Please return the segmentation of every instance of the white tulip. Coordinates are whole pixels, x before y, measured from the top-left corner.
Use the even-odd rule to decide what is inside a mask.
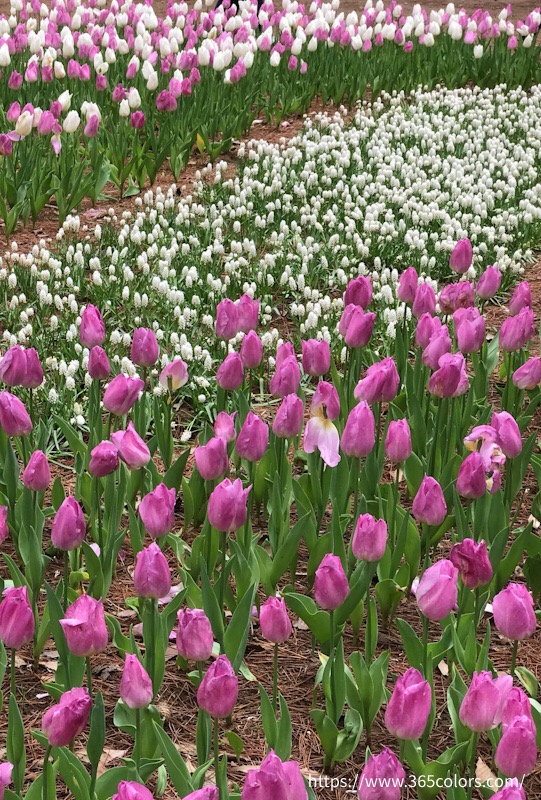
[[[16,133],[23,138],[27,136],[32,131],[34,115],[28,111],[24,111],[19,117],[16,123],[15,128]]]
[[[63,126],[64,131],[68,133],[72,133],[76,131],[80,124],[80,117],[77,111],[71,110],[67,115],[64,121]]]

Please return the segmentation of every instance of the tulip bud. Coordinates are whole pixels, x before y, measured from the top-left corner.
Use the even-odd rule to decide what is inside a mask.
[[[504,455],[510,458],[516,458],[522,452],[522,440],[520,430],[516,421],[512,415],[505,411],[498,413],[493,413],[491,420],[491,426],[496,430],[498,442]]]
[[[480,453],[476,451],[468,455],[461,465],[459,469],[456,486],[459,495],[468,499],[474,499],[482,497],[487,492],[487,481],[486,470],[484,460]]]
[[[462,701],[459,713],[460,721],[471,730],[477,733],[488,731],[500,724],[502,717],[503,706],[512,688],[513,680],[509,674],[493,680],[491,672],[483,671],[478,673],[474,671],[471,683]]]
[[[234,421],[237,411],[233,412],[231,415],[224,411],[218,412],[213,428],[215,436],[222,438],[227,444],[236,438],[235,423]]]
[[[155,334],[151,329],[143,328],[139,328],[134,331],[131,349],[131,360],[137,365],[143,368],[149,368],[153,366],[158,359],[159,353],[159,346]]]
[[[311,339],[307,341],[302,341],[302,366],[305,373],[314,377],[320,377],[327,373],[330,369],[331,357],[330,347],[328,342],[324,340],[319,341],[315,339]]]
[[[512,379],[515,386],[522,390],[534,390],[541,382],[541,357],[531,357],[520,367],[513,373]]]
[[[150,546],[140,551],[137,555],[133,578],[136,593],[141,597],[159,599],[167,596],[171,589],[171,576],[169,566],[166,558],[156,543],[152,542]]]
[[[0,765],[0,798],[3,800],[5,788],[11,784],[12,778],[12,773],[14,766],[11,762],[5,762]]]
[[[292,628],[291,621],[288,614],[284,598],[271,596],[261,605],[259,617],[261,630],[264,637],[269,641],[278,644],[285,642],[290,636],[292,632]]]
[[[0,380],[10,387],[22,386],[26,370],[26,357],[25,352],[20,346],[16,345],[7,350],[5,354],[0,361]]]
[[[316,571],[315,576],[313,590],[316,601],[322,609],[334,610],[342,604],[350,592],[348,580],[339,557],[331,554],[325,555]]]
[[[450,560],[442,559],[426,569],[421,578],[416,591],[416,598],[419,609],[424,616],[433,621],[439,621],[445,618],[456,606],[458,594],[457,580],[458,576],[458,570]]]
[[[216,319],[215,330],[218,337],[227,341],[235,337],[239,331],[239,316],[238,309],[234,302],[225,297],[218,305],[216,311]]]
[[[508,779],[505,785],[502,789],[491,796],[491,800],[526,800],[526,796],[521,784],[517,780],[512,781]]]
[[[483,316],[479,314],[476,308],[460,308],[455,311],[453,315],[458,347],[463,354],[467,354],[479,351],[483,346],[485,339],[485,321]]]
[[[124,668],[120,684],[120,696],[123,702],[131,709],[139,709],[147,707],[152,702],[153,696],[153,689],[151,680],[147,672],[140,662],[137,655],[127,654],[125,659]]]
[[[398,299],[403,303],[412,304],[414,301],[418,285],[418,274],[414,267],[408,267],[404,272],[400,274],[398,281],[397,294]]]
[[[392,694],[387,706],[385,714],[385,724],[389,732],[397,738],[403,740],[412,740],[419,739],[425,730],[432,706],[432,694],[430,686],[417,669],[410,668],[401,676],[397,680]]]
[[[439,317],[434,317],[427,313],[423,313],[419,319],[416,327],[415,342],[416,346],[421,348],[424,350],[428,345],[432,336],[443,326]]]
[[[434,290],[429,283],[424,282],[418,285],[413,303],[412,310],[413,315],[418,318],[427,313],[434,317],[436,306],[436,298]]]
[[[535,768],[537,760],[536,729],[529,716],[520,716],[515,718],[503,733],[495,752],[494,760],[497,768],[507,777],[521,779]]]
[[[17,397],[6,391],[0,392],[0,426],[7,435],[18,437],[28,435],[32,429],[32,422],[22,401]]]
[[[88,364],[88,370],[90,377],[94,380],[106,380],[110,374],[110,364],[106,353],[98,344],[91,349]]]
[[[276,370],[270,381],[270,391],[273,396],[282,398],[290,394],[296,394],[300,384],[300,369],[296,358],[293,354],[278,362],[277,356],[276,365]]]
[[[397,463],[401,463],[407,460],[412,453],[412,445],[410,427],[406,418],[390,421],[387,431],[385,442],[385,453],[391,462]]]
[[[89,472],[95,477],[103,477],[112,473],[119,467],[119,458],[118,449],[114,443],[107,441],[103,441],[92,449],[89,465]]]
[[[299,435],[302,427],[304,411],[304,405],[300,397],[294,394],[290,394],[285,396],[277,412],[272,428],[274,434],[279,438],[284,438],[289,439]]]
[[[376,314],[372,312],[365,312],[361,307],[350,304],[344,310],[339,325],[339,332],[343,336],[348,347],[357,348],[365,347],[368,343],[371,337],[376,319]]]
[[[238,456],[252,462],[260,461],[267,449],[269,438],[269,430],[267,424],[262,421],[259,417],[252,412],[249,412],[238,435],[236,443],[236,449]]]
[[[481,299],[486,300],[492,298],[499,290],[502,278],[502,274],[497,266],[488,266],[486,270],[481,275],[477,284],[476,289],[477,294]]]
[[[484,540],[478,543],[473,540],[468,538],[454,545],[452,548],[449,556],[451,561],[459,571],[462,582],[468,589],[473,590],[485,585],[491,581],[493,576],[493,570],[488,555],[486,543]]]
[[[364,378],[360,380],[354,391],[354,395],[357,400],[364,400],[370,404],[378,402],[391,402],[397,394],[400,381],[395,362],[393,358],[389,357],[370,366],[367,370]]]
[[[420,485],[412,505],[412,514],[417,521],[433,526],[439,526],[443,521],[447,513],[447,509],[441,486],[433,477],[425,475]]]
[[[532,596],[524,584],[509,583],[507,587],[498,593],[493,600],[493,606],[494,622],[499,632],[504,636],[513,640],[520,640],[532,636],[536,628],[536,618]]]
[[[238,313],[238,330],[245,333],[257,329],[260,306],[260,300],[255,300],[245,293],[237,302],[236,306]]]
[[[517,315],[508,317],[502,324],[499,335],[499,343],[502,350],[506,352],[510,352],[523,349],[535,333],[535,323],[532,309],[526,307],[521,309]]]
[[[215,662],[210,665],[199,686],[197,693],[197,701],[200,708],[214,718],[226,718],[230,716],[236,702],[239,688],[238,679],[227,656],[221,654]]]
[[[229,463],[226,441],[220,437],[214,437],[208,441],[206,445],[199,446],[195,448],[194,453],[197,468],[203,479],[213,481],[224,475],[227,471]]]
[[[365,401],[361,401],[357,406],[354,406],[348,416],[341,440],[341,448],[345,455],[359,459],[368,455],[373,449],[375,442],[375,421],[373,413],[369,406]]]
[[[423,364],[433,370],[437,370],[441,356],[450,352],[452,343],[446,324],[440,327],[435,326],[434,332],[430,337],[429,341],[422,354],[422,360]]]
[[[77,735],[81,733],[87,724],[92,706],[92,700],[86,688],[77,687],[62,694],[58,703],[46,711],[42,720],[42,729],[48,740],[50,747],[64,747],[69,745]]]
[[[523,716],[530,718],[533,724],[532,707],[529,698],[521,688],[517,687],[511,687],[505,698],[501,715],[502,730],[505,731],[512,723],[515,718]]]
[[[55,548],[66,551],[77,548],[82,544],[86,531],[86,525],[82,508],[73,496],[67,496],[58,509],[53,520],[51,534],[51,542]]]
[[[466,273],[472,264],[473,258],[473,251],[471,243],[467,237],[458,241],[454,247],[450,257],[449,265],[452,270],[460,274]]]
[[[379,562],[383,556],[385,552],[387,540],[387,525],[384,519],[380,519],[376,520],[372,515],[367,513],[359,516],[352,539],[352,551],[354,556],[359,559],[371,563]]]
[[[533,304],[532,296],[530,286],[527,281],[523,281],[517,285],[509,301],[509,311],[511,316],[515,316],[524,308],[532,308]]]
[[[260,364],[262,359],[263,347],[261,340],[254,330],[252,330],[243,338],[240,350],[240,355],[243,365],[247,369],[256,369]]]
[[[127,466],[131,470],[139,469],[146,465],[151,459],[149,448],[137,432],[132,422],[130,421],[125,431],[114,431],[111,436],[113,443],[117,448],[119,457]]]
[[[251,486],[244,489],[241,480],[237,478],[234,482],[226,478],[214,488],[209,499],[207,513],[210,524],[219,531],[236,531],[245,524],[247,516],[247,499]]]
[[[22,476],[22,482],[26,488],[37,492],[44,491],[49,487],[51,476],[49,467],[46,455],[40,450],[36,450],[31,456],[25,469]]]
[[[244,378],[244,368],[240,354],[233,352],[228,354],[220,366],[217,372],[216,380],[219,386],[223,389],[231,391],[237,389],[242,385]]]
[[[206,786],[201,789],[193,792],[185,796],[184,800],[219,800],[219,793],[217,788],[213,786]]]
[[[188,371],[186,363],[181,359],[177,359],[165,366],[161,372],[159,378],[160,385],[167,389],[171,388],[173,391],[177,390],[186,384],[188,380]]]
[[[88,304],[82,314],[79,331],[79,337],[82,344],[88,348],[92,348],[97,345],[101,345],[105,339],[105,324],[99,311],[94,305]]]
[[[173,529],[175,522],[175,512],[176,493],[174,489],[169,489],[164,483],[160,483],[155,489],[144,496],[140,502],[138,510],[146,530],[152,537],[160,537],[165,535]]]
[[[43,383],[44,377],[43,370],[37,353],[34,348],[29,348],[24,351],[26,362],[26,371],[20,384],[25,388],[31,389],[38,388]]]
[[[67,608],[64,617],[60,622],[65,636],[68,647],[74,655],[85,657],[96,654],[105,650],[108,642],[108,631],[106,626],[102,600],[98,601],[88,595],[83,594]]]
[[[441,356],[439,360],[439,368],[430,377],[428,386],[430,393],[440,398],[454,398],[466,393],[469,388],[469,383],[466,371],[464,356],[460,353],[454,354],[448,353]]]
[[[240,800],[292,800],[308,800],[307,790],[298,765],[295,761],[282,762],[272,749],[257,770],[248,770]]]
[[[27,586],[4,589],[3,598],[0,604],[0,641],[4,644],[5,648],[15,650],[32,640],[35,628],[35,623],[33,611],[29,601]]]
[[[179,610],[177,616],[178,621],[176,639],[177,649],[180,656],[187,660],[202,662],[206,661],[211,657],[214,641],[213,632],[209,619],[202,609],[187,609]]]
[[[351,304],[359,306],[364,310],[369,304],[372,298],[372,287],[370,277],[359,276],[358,277],[350,280],[344,294],[344,306]]]
[[[131,378],[121,373],[112,380],[105,391],[103,399],[103,405],[106,410],[118,416],[123,416],[129,412],[137,400],[141,391],[144,387],[144,382],[138,378]]]
[[[120,781],[117,788],[117,793],[113,795],[112,800],[154,800],[153,796],[149,789],[143,785],[135,781]]]
[[[358,787],[358,800],[376,800],[375,792],[377,792],[377,800],[400,800],[401,794],[401,789],[406,777],[405,772],[399,760],[389,748],[384,748],[380,754],[370,756],[359,778]]]

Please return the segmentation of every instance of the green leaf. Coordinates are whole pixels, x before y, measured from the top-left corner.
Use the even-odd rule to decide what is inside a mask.
[[[235,672],[237,672],[243,659],[250,628],[253,603],[257,586],[254,584],[251,588],[247,590],[237,606],[224,635],[224,650],[230,660]]]
[[[12,780],[17,791],[21,792],[24,782],[26,763],[26,756],[24,734],[24,727],[21,714],[19,709],[15,695],[11,693],[9,703],[7,741],[7,760],[13,764],[13,771]]]
[[[97,692],[94,701],[91,712],[89,738],[87,744],[87,754],[91,765],[96,769],[102,754],[105,742],[105,713],[103,699],[101,692]]]
[[[194,791],[194,787],[192,781],[190,773],[184,760],[169,737],[160,725],[154,722],[155,733],[161,748],[162,753],[171,783],[180,797],[184,797]]]

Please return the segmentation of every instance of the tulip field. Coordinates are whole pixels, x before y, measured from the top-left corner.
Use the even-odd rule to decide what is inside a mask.
[[[0,5],[0,297],[0,798],[10,800],[461,800],[541,800],[541,636],[540,280],[541,204],[541,12],[428,7],[287,0],[229,5],[90,0],[13,0]]]

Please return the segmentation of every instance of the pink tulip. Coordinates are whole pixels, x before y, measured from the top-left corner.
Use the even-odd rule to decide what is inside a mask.
[[[439,368],[430,376],[428,387],[430,392],[437,397],[442,398],[454,398],[466,393],[469,387],[468,377],[466,372],[464,356],[460,353],[454,354],[448,353],[441,356],[439,360]]]
[[[455,608],[458,594],[457,580],[458,576],[458,570],[450,560],[441,559],[426,570],[421,578],[416,591],[416,598],[419,609],[424,616],[433,621],[439,621],[443,619]]]
[[[349,414],[344,429],[341,440],[341,448],[345,455],[359,459],[368,455],[373,449],[375,442],[375,421],[374,416],[370,407],[365,401],[361,401],[358,405],[353,408]]]
[[[385,725],[390,733],[397,738],[403,740],[414,740],[420,738],[426,728],[432,705],[432,694],[430,685],[416,669],[410,668],[401,676],[397,680],[392,694],[387,706],[385,714]]]
[[[160,537],[165,535],[173,529],[175,522],[175,511],[176,493],[174,488],[169,489],[164,483],[160,483],[155,489],[144,496],[139,505],[139,512],[145,528],[150,535],[154,537]]]
[[[408,267],[405,271],[400,274],[397,289],[397,297],[401,302],[409,305],[413,304],[418,286],[418,274],[414,267]]]
[[[24,471],[22,477],[22,482],[26,488],[37,492],[44,491],[48,488],[51,480],[51,475],[49,466],[46,455],[40,450],[36,450],[32,454]]]
[[[459,713],[460,721],[471,730],[477,733],[491,730],[501,722],[504,704],[512,688],[513,680],[511,676],[507,675],[494,679],[489,671],[473,672],[472,681],[462,701]]]
[[[297,763],[293,761],[282,762],[271,749],[259,768],[247,772],[243,790],[241,796],[241,800],[291,800],[308,800],[308,795],[303,778]]]
[[[474,590],[489,583],[492,579],[493,575],[492,567],[488,556],[488,552],[486,542],[482,539],[478,544],[472,539],[466,538],[461,542],[454,544],[451,550],[449,558],[454,565],[458,570],[463,584],[470,590]]]
[[[534,315],[532,309],[526,307],[521,309],[517,315],[508,317],[502,324],[499,335],[499,343],[502,350],[506,352],[512,352],[524,348],[526,345],[535,334],[535,326]]]
[[[153,696],[153,689],[151,680],[147,672],[140,662],[137,655],[127,654],[125,660],[123,672],[120,684],[120,696],[123,702],[131,709],[139,709],[147,707],[152,702]]]
[[[97,345],[101,345],[105,339],[105,324],[99,311],[94,305],[88,304],[81,316],[81,320],[79,330],[79,337],[82,344],[87,348],[91,348]]]
[[[38,354],[34,348],[29,348],[24,351],[26,359],[26,370],[21,383],[24,388],[31,389],[38,388],[43,382],[44,378],[43,369],[40,362]]]
[[[434,317],[436,309],[436,298],[434,290],[429,283],[424,282],[419,285],[416,292],[412,308],[412,313],[418,318],[427,313]]]
[[[226,297],[218,305],[216,311],[216,317],[215,330],[218,337],[227,341],[235,337],[239,331],[239,314],[238,309],[235,303]]]
[[[215,718],[225,718],[230,716],[232,712],[237,699],[239,688],[238,679],[227,656],[221,655],[208,669],[199,686],[197,693],[197,700],[199,707]]]
[[[103,441],[91,450],[91,458],[89,464],[89,471],[92,476],[100,478],[109,475],[117,469],[119,465],[119,455],[117,446],[113,443],[108,441]]]
[[[380,519],[376,520],[372,515],[367,513],[359,516],[356,525],[351,544],[353,555],[359,559],[371,563],[376,563],[382,559],[386,549],[388,531],[387,530],[387,525],[384,519]]]
[[[32,422],[22,401],[17,397],[6,391],[0,392],[0,426],[8,436],[22,437],[29,434],[32,429]]]
[[[167,560],[156,542],[152,542],[149,546],[137,553],[133,578],[135,590],[138,596],[146,598],[159,599],[167,596],[171,589],[171,574]]]
[[[316,601],[322,609],[334,610],[340,606],[349,594],[349,587],[348,580],[339,557],[331,554],[327,554],[323,558],[315,574],[313,590]]]
[[[368,343],[371,337],[376,320],[376,314],[372,312],[365,312],[362,307],[349,304],[345,309],[342,315],[339,326],[339,331],[343,336],[348,347],[357,348],[365,347]]]
[[[0,639],[7,649],[16,650],[32,640],[35,628],[34,614],[30,604],[27,586],[5,589],[3,593],[3,599],[0,604]]]
[[[117,788],[117,793],[113,795],[112,800],[154,800],[153,796],[149,789],[143,785],[135,781],[120,781]]]
[[[417,521],[433,526],[440,526],[447,514],[447,509],[441,486],[433,477],[425,475],[420,485],[412,505],[412,514]]]
[[[69,745],[77,735],[81,733],[87,724],[92,706],[92,700],[86,688],[77,687],[62,694],[58,703],[46,711],[42,720],[42,729],[48,740],[49,744],[54,747],[64,747]]]
[[[7,539],[9,535],[8,514],[8,510],[7,506],[0,505],[0,545]]]
[[[219,800],[219,796],[218,789],[213,786],[207,786],[193,792],[186,796],[185,796],[184,800]]]
[[[137,432],[132,422],[130,421],[125,431],[119,431],[113,432],[111,436],[113,443],[117,448],[120,459],[127,465],[128,469],[133,470],[139,469],[148,464],[151,458],[150,450],[146,444]]]
[[[0,765],[0,800],[4,800],[5,788],[11,784],[12,780],[12,773],[14,766],[11,762],[5,762]]]
[[[282,398],[290,394],[296,394],[300,384],[300,368],[295,356],[292,354],[279,363],[277,357],[276,366],[276,370],[270,382],[270,391],[273,396]]]
[[[84,539],[86,531],[86,525],[83,512],[81,507],[74,497],[68,495],[62,503],[57,511],[53,520],[51,532],[51,541],[54,547],[66,551],[79,547]]]
[[[389,748],[385,748],[377,755],[371,755],[366,764],[359,778],[358,787],[358,800],[400,800],[402,787],[405,781],[405,772],[400,762],[394,753]]]
[[[108,631],[106,626],[102,600],[98,601],[88,595],[83,594],[67,608],[64,617],[60,622],[65,636],[68,647],[74,655],[86,657],[102,652],[106,649],[108,641]]]
[[[223,477],[227,471],[229,464],[226,440],[220,437],[213,437],[204,445],[195,448],[194,453],[197,468],[203,479],[213,481],[220,477]]]
[[[238,389],[242,385],[244,378],[244,368],[240,354],[233,352],[228,354],[220,366],[217,372],[216,380],[219,386],[223,389],[231,391]]]
[[[514,782],[509,782],[499,791],[492,795],[491,800],[526,800],[526,796],[524,790],[518,781],[512,781]]]
[[[532,708],[529,698],[521,688],[517,687],[511,687],[505,698],[501,714],[502,731],[505,731],[517,717],[528,717],[533,723]]]
[[[455,311],[453,317],[454,321],[458,347],[463,354],[468,354],[479,351],[483,346],[485,339],[485,321],[476,308],[460,308]]]
[[[273,432],[277,437],[290,439],[299,435],[303,424],[304,409],[304,405],[300,397],[295,394],[289,394],[284,397],[275,417],[272,428]]]
[[[498,412],[494,412],[491,419],[491,426],[496,431],[498,444],[499,444],[504,455],[510,458],[516,458],[522,451],[522,439],[519,427],[516,421],[512,415],[506,411]]]
[[[138,399],[140,393],[144,387],[144,383],[141,379],[128,377],[121,372],[109,384],[104,394],[103,401],[103,405],[106,410],[117,416],[123,416],[129,412]]]
[[[534,390],[541,382],[541,357],[534,356],[529,359],[513,373],[512,379],[515,386],[522,390]]]
[[[192,660],[198,662],[208,661],[212,653],[214,638],[210,621],[202,609],[187,609],[179,610],[177,616],[178,622],[177,626],[176,645],[180,656],[187,660]]]
[[[213,429],[216,436],[222,438],[227,444],[236,438],[235,423],[235,418],[237,411],[233,412],[231,415],[224,411],[218,412],[218,414],[214,423]]]
[[[134,331],[131,349],[131,360],[137,365],[143,368],[150,368],[157,362],[159,355],[159,346],[155,334],[151,329],[143,328],[139,328]]]
[[[467,456],[460,466],[457,479],[456,487],[459,495],[468,499],[474,499],[482,497],[487,492],[487,478],[484,460],[480,453],[476,451]]]
[[[22,386],[26,371],[26,358],[25,351],[18,344],[9,348],[0,361],[0,380],[4,382],[7,386],[13,387]]]
[[[486,300],[491,298],[496,295],[500,287],[502,276],[501,272],[497,266],[488,266],[480,277],[476,287],[477,294],[481,299]]]
[[[497,746],[494,758],[497,767],[506,777],[521,779],[535,768],[537,760],[536,729],[529,716],[519,716],[514,719],[504,732]]]
[[[188,371],[186,363],[181,359],[177,359],[165,366],[161,372],[159,378],[160,385],[167,389],[171,389],[173,391],[177,390],[186,384],[188,380]]]
[[[508,639],[519,640],[532,636],[536,629],[536,618],[532,596],[524,584],[509,583],[507,587],[498,593],[493,600],[493,606],[494,622],[499,632]]]
[[[442,328],[441,320],[437,317],[432,316],[427,312],[420,316],[416,326],[415,343],[416,346],[421,348],[424,350],[428,345],[432,336],[435,335],[438,329]]]
[[[237,479],[233,482],[226,478],[214,488],[209,499],[207,514],[210,524],[219,531],[236,531],[245,524],[247,516],[247,499],[251,486],[244,489],[241,480]]]
[[[449,265],[452,270],[460,274],[467,272],[471,265],[473,260],[473,251],[471,243],[467,237],[458,241],[454,247],[450,257]]]
[[[517,285],[509,301],[509,311],[511,316],[515,316],[524,308],[533,308],[533,302],[530,286],[527,281],[523,281]]]
[[[458,283],[447,285],[441,292],[439,296],[439,301],[440,309],[443,314],[450,315],[459,309],[473,307],[475,304],[474,290],[472,282],[462,281]]]
[[[397,394],[400,383],[400,379],[397,371],[395,362],[393,358],[389,357],[370,366],[367,370],[364,378],[360,380],[355,389],[354,395],[357,400],[364,400],[370,404],[378,402],[389,402],[393,400]]]
[[[268,425],[261,420],[257,415],[250,411],[247,416],[236,440],[236,449],[238,456],[252,462],[260,461],[267,450],[269,439],[269,432]]]
[[[110,374],[110,364],[106,353],[98,344],[90,350],[88,365],[88,370],[90,377],[94,380],[106,380]]]
[[[387,431],[385,442],[385,453],[390,460],[395,463],[402,463],[408,459],[412,452],[412,446],[410,426],[406,418],[390,421]]]
[[[261,605],[259,617],[261,630],[264,637],[269,641],[278,644],[285,642],[291,636],[292,630],[292,625],[287,610],[284,598],[271,596]]]
[[[440,357],[451,352],[451,339],[446,324],[440,327],[436,327],[433,334],[430,337],[429,341],[422,354],[422,360],[423,364],[433,370],[438,369]]]
[[[245,293],[237,302],[236,305],[238,313],[238,331],[246,333],[257,328],[260,306],[260,300],[255,300]]]
[[[261,340],[257,334],[252,330],[243,338],[240,350],[240,356],[245,369],[254,369],[260,366],[263,353],[263,346]]]
[[[319,340],[312,339],[302,342],[302,366],[305,373],[314,377],[321,377],[329,371],[331,362],[331,355],[329,343],[324,340]]]
[[[359,276],[358,277],[350,280],[344,294],[344,306],[351,304],[359,306],[364,310],[369,304],[372,298],[372,287],[370,277]]]

